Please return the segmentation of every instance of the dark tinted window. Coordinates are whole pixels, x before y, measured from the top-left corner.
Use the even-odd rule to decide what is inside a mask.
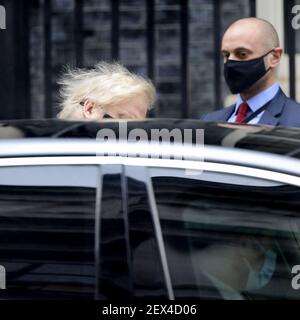
[[[95,198],[96,194],[94,187],[98,171],[97,167],[62,166],[43,167],[0,168],[0,264],[6,268],[6,290],[0,290],[1,298],[41,299],[78,298],[93,298],[95,290],[94,239]]]
[[[153,225],[153,221],[151,213],[147,191],[145,183],[136,179],[128,178],[127,180],[128,196],[128,209],[130,237],[132,264],[131,262],[133,279],[133,290],[135,298],[147,298],[151,297],[160,298],[167,298],[167,294],[157,242]]]
[[[259,186],[247,186],[247,179],[241,184],[221,183],[201,180],[186,176],[178,177],[167,176],[167,170],[165,176],[155,176],[152,180],[162,227],[174,292],[177,298],[196,297],[210,299],[300,299],[300,291],[291,285],[293,280],[292,267],[300,264],[300,218],[299,211],[300,189],[292,186],[270,185],[262,186],[264,182]],[[222,181],[226,181],[226,177],[222,176]],[[228,182],[233,179],[228,175]]]
[[[122,180],[121,167],[116,165],[107,167],[107,172],[104,172],[103,179],[103,189],[101,207],[100,240],[100,268],[99,291],[99,299],[131,298],[131,280],[129,275],[128,254],[129,247],[127,227],[124,210],[126,210],[126,206],[122,192]]]
[[[99,289],[100,298],[106,299],[127,298],[167,297],[153,226],[145,183],[129,176],[124,168],[117,166],[106,166],[103,172],[103,194],[101,208],[101,229],[100,233],[101,237],[100,258],[101,271]]]

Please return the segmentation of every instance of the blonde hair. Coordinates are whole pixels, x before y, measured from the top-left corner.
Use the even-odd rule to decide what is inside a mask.
[[[154,103],[156,98],[156,91],[151,81],[140,76],[132,73],[125,67],[118,63],[99,62],[93,69],[69,69],[58,82],[61,86],[60,92],[61,102],[60,104],[61,110],[56,117],[62,119],[76,119],[80,118],[79,113],[82,109],[81,103],[88,99],[92,100],[99,105],[104,106],[114,105],[139,95],[144,95],[149,101],[149,110]]]

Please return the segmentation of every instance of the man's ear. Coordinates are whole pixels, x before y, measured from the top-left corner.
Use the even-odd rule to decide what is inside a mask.
[[[281,57],[283,53],[283,49],[281,48],[276,48],[272,51],[271,56],[269,62],[269,66],[273,68],[277,66],[279,63],[281,59]]]
[[[91,119],[93,118],[93,114],[96,106],[95,102],[92,101],[88,99],[84,102],[82,111],[84,119]]]

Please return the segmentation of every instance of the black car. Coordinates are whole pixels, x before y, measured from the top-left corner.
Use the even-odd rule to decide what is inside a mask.
[[[109,122],[96,123],[49,120],[29,120],[1,121],[0,128],[0,263],[0,298],[5,299],[136,299],[154,298],[167,299],[300,299],[300,130],[184,120],[163,119],[137,122]]]

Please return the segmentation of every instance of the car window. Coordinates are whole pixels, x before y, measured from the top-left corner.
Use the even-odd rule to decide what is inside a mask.
[[[128,231],[126,217],[126,211],[125,196],[122,191],[122,168],[118,165],[113,165],[103,168],[103,187],[101,205],[100,241],[100,255],[99,268],[100,272],[99,279],[99,297],[102,299],[107,299],[130,298],[132,292],[131,288],[130,267],[128,262],[129,252]]]
[[[99,281],[99,294],[105,299],[114,299],[118,298],[127,299],[131,298],[138,299],[157,297],[167,297],[163,275],[160,262],[153,224],[149,207],[147,191],[144,181],[137,179],[131,175],[129,169],[118,165],[108,165],[103,168],[103,188],[101,208],[101,226],[100,235],[101,239],[100,256],[100,267],[101,273]],[[138,168],[132,167],[134,173],[138,172]]]
[[[0,264],[6,268],[6,290],[0,290],[0,298],[45,299],[76,298],[93,298],[95,291],[94,236],[95,224],[95,213],[96,183],[99,178],[99,167],[93,166],[41,166],[37,167],[18,167],[0,168],[0,225],[1,235]]]
[[[133,279],[132,286],[134,298],[162,298],[166,299],[168,297],[158,247],[157,240],[155,234],[147,190],[145,182],[131,175],[133,169],[136,173],[135,176],[138,176],[138,170],[144,170],[133,167],[131,171],[128,167],[127,172],[128,174],[126,182],[128,198],[129,235],[130,239],[131,255],[131,263]]]
[[[300,291],[293,286],[293,275],[292,270],[295,265],[300,265],[300,220],[299,211],[300,191],[298,187],[261,181],[256,185],[251,177],[251,184],[247,186],[247,177],[243,177],[243,183],[232,183],[232,176],[228,175],[227,184],[225,175],[222,175],[221,183],[216,181],[218,173],[214,173],[212,181],[208,179],[209,175],[204,175],[205,179],[201,181],[201,175],[194,178],[185,174],[184,170],[172,170],[164,169],[164,176],[159,175],[159,170],[151,169],[152,183],[161,224],[174,293],[176,298],[198,297],[208,299],[300,299]]]

